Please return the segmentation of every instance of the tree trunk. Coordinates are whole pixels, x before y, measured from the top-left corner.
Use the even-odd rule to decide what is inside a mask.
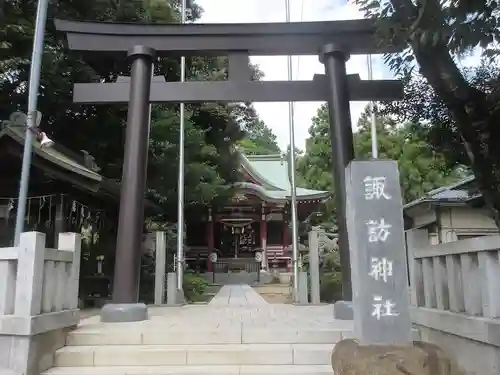
[[[421,67],[420,71],[449,109],[455,121],[471,162],[471,166],[486,204],[492,212],[496,224],[500,229],[500,147],[497,143],[500,139],[500,110],[495,108],[495,103],[490,102],[486,94],[470,86],[458,69],[449,52],[445,46],[420,46],[418,42],[410,43],[417,61]]]

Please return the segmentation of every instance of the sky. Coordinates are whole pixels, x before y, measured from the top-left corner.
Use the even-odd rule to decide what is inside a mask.
[[[204,13],[198,23],[240,23],[263,22],[285,22],[286,18],[285,7],[285,0],[197,0],[198,4],[203,7]],[[359,19],[364,17],[355,4],[347,3],[343,0],[290,0],[290,17],[292,22]],[[289,130],[288,103],[254,103],[260,117],[276,134],[280,148],[285,150],[289,143]],[[304,149],[311,121],[322,102],[301,102],[295,104],[294,126],[296,147]],[[287,57],[261,57],[257,56],[251,58],[251,62],[258,65],[265,75],[264,80],[287,80]],[[318,62],[318,56],[294,56],[292,62],[293,80],[311,80],[314,74],[324,74],[324,66]],[[362,79],[367,79],[367,56],[361,55],[352,56],[347,63],[347,74],[358,73]],[[390,71],[384,64],[381,56],[373,56],[373,73],[374,79],[389,79],[393,77]],[[354,129],[367,102],[351,102],[351,116]]]

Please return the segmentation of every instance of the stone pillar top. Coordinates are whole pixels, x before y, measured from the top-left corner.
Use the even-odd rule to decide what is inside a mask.
[[[344,60],[344,61],[348,61],[350,57],[350,55],[347,48],[344,46],[340,44],[336,43],[330,43],[325,45],[324,45],[321,50],[319,55],[319,59],[321,63],[324,63],[324,57],[330,55],[343,56]]]
[[[142,45],[138,45],[133,47],[128,51],[128,57],[130,58],[140,56],[149,56],[153,59],[156,55],[156,50],[150,47]]]

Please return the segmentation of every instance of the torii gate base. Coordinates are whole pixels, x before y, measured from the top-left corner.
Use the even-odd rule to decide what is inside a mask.
[[[75,84],[74,101],[82,103],[122,103],[129,99],[127,130],[113,292],[113,303],[102,308],[102,320],[122,322],[147,319],[146,307],[138,303],[140,241],[142,236],[143,206],[146,172],[150,103],[181,102],[305,101],[327,101],[329,105],[330,133],[334,163],[333,171],[338,219],[340,255],[342,268],[343,300],[335,305],[335,317],[339,319],[352,319],[352,309],[349,302],[352,298],[349,251],[346,221],[345,169],[354,156],[353,140],[349,104],[350,100],[394,100],[402,97],[402,85],[395,81],[366,81],[347,79],[346,64],[350,53],[363,54],[389,53],[399,50],[393,46],[380,46],[375,39],[375,20],[356,20],[348,21],[254,24],[205,24],[160,25],[81,22],[56,20],[56,29],[67,32],[69,48],[76,50],[123,53],[128,51],[133,58],[131,84],[117,83],[91,83]],[[184,55],[204,55],[229,56],[229,80],[222,82],[155,82],[151,83],[152,60],[155,52],[161,56]],[[320,53],[320,60],[325,66],[326,76],[315,77],[312,81],[284,82],[252,82],[249,61],[249,55],[309,55]]]

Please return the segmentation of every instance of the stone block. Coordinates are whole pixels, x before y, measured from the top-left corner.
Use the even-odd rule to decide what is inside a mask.
[[[182,330],[178,329],[152,330],[145,330],[142,334],[142,343],[146,345],[198,345],[221,344],[241,344],[241,329],[219,330],[214,329],[212,330],[199,329]]]
[[[299,277],[298,288],[298,303],[302,305],[304,305],[308,304],[308,276],[307,272],[301,271],[298,276]]]
[[[304,344],[334,344],[342,340],[342,330],[337,330],[327,329],[321,330],[317,330],[302,330],[298,331],[298,338],[297,343]]]
[[[148,319],[148,313],[146,305],[142,303],[135,303],[119,304],[111,303],[105,305],[101,310],[101,321],[107,323],[115,323],[132,322],[143,321]]]
[[[142,341],[142,336],[141,331],[132,329],[130,330],[116,330],[111,333],[105,330],[93,331],[77,330],[69,333],[66,342],[69,346],[112,345],[139,345]]]
[[[292,329],[274,329],[250,327],[243,327],[242,338],[242,342],[248,344],[302,344],[333,344],[341,340],[342,330],[324,329],[302,329],[298,330]]]
[[[146,346],[137,346],[132,345],[128,346],[110,346],[94,349],[94,364],[97,366],[114,366],[118,365],[125,366],[136,366],[140,365],[149,366],[162,366],[185,365],[187,361],[187,346],[177,346],[173,347],[167,346],[156,346],[152,345]]]
[[[350,256],[353,303],[354,329],[359,340],[364,345],[407,345],[411,342],[411,320],[409,310],[407,263],[405,248],[403,208],[399,174],[396,161],[378,159],[369,161],[351,161],[345,171],[346,181],[346,195],[347,203],[346,218]]]
[[[32,336],[22,336],[0,335],[0,367],[19,374],[30,375],[37,375],[41,372],[53,366],[53,355],[56,350],[64,346],[65,342],[66,329],[59,329]]]
[[[265,328],[247,327],[243,327],[242,336],[242,342],[246,344],[260,344],[264,343],[269,344],[286,344],[293,343],[297,342],[298,338],[298,331],[291,329],[278,331],[274,329]]]
[[[334,318],[340,320],[353,320],[353,306],[351,301],[336,301],[334,304]]]
[[[293,357],[295,365],[327,365],[330,361],[332,349],[333,345],[329,344],[293,344]]]
[[[282,365],[293,364],[293,353],[292,346],[287,344],[265,345],[267,344],[243,344],[240,345],[204,346],[190,346],[187,356],[187,364],[192,365]]]
[[[94,352],[92,348],[88,347],[64,347],[56,352],[54,356],[54,366],[65,367],[92,366],[94,365]]]

